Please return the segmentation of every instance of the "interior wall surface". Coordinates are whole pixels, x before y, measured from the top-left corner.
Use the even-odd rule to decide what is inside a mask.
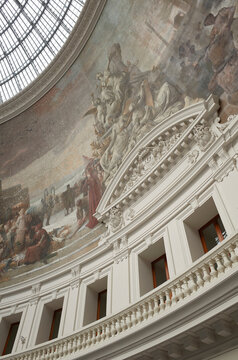
[[[57,267],[96,247],[100,236],[106,228],[93,216],[105,190],[121,165],[125,157],[142,138],[147,133],[167,117],[187,106],[207,98],[211,93],[221,98],[221,121],[225,122],[228,116],[237,113],[238,85],[238,10],[235,0],[214,1],[164,0],[109,0],[89,40],[78,58],[57,84],[42,98],[18,116],[0,125],[0,227],[0,280],[2,287]]]

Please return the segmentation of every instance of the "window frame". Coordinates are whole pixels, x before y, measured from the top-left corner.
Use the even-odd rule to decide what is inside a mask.
[[[18,328],[16,334],[13,344],[13,347],[16,339],[16,338],[20,323],[20,321],[16,321],[18,322],[11,323],[10,326],[7,337],[4,347],[3,351],[1,356],[2,356],[6,355],[11,354],[12,350],[11,348],[11,352],[7,354],[5,352],[9,342],[11,334],[12,329],[14,325],[18,324]]]
[[[157,285],[156,280],[156,276],[154,266],[155,263],[159,261],[163,258],[164,260],[165,267],[166,281],[169,280],[170,277],[169,276],[168,266],[167,261],[166,254],[161,255],[159,258],[158,258],[151,262],[152,272],[153,280],[153,284],[154,288],[155,288],[161,285],[162,284]]]
[[[61,308],[54,310],[53,317],[52,321],[51,326],[49,337],[48,341],[49,339],[49,341],[55,339],[55,338],[52,337],[54,329],[56,317],[56,313],[60,311],[61,311],[61,317],[62,315],[62,308]],[[61,322],[61,318],[60,316],[60,320]],[[58,328],[58,332],[59,334],[59,330]],[[59,336],[57,334],[57,337],[56,338]],[[60,328],[60,323],[59,326]]]
[[[205,253],[206,253],[210,250],[207,249],[206,241],[205,243],[205,238],[203,234],[203,230],[211,224],[213,224],[215,228],[219,242],[221,242],[224,240],[224,236],[222,235],[222,231],[218,223],[217,219],[219,218],[221,221],[222,222],[221,218],[219,214],[216,215],[216,216],[209,221],[198,230],[202,244],[204,252]]]

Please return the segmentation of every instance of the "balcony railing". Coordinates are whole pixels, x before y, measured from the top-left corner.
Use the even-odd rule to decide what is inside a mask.
[[[238,236],[237,233],[234,237],[227,238],[208,253],[194,263],[190,269],[176,278],[167,282],[121,312],[114,314],[87,326],[69,336],[39,345],[31,349],[26,350],[21,353],[16,353],[1,357],[1,359],[22,360],[45,360],[66,359],[76,358],[85,350],[89,351],[93,349],[95,345],[106,345],[108,340],[112,341],[115,336],[119,339],[121,333],[125,333],[133,327],[136,332],[136,327],[140,324],[145,324],[151,321],[155,321],[171,309],[176,307],[183,302],[187,301],[201,291],[206,291],[206,288],[210,288],[218,282],[224,279],[233,272],[237,271],[238,257]]]

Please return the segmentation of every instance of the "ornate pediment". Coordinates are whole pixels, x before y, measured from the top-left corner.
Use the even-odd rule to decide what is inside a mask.
[[[158,181],[165,176],[176,163],[189,152],[194,144],[197,143],[199,149],[202,153],[212,144],[215,134],[211,128],[213,123],[217,116],[218,103],[218,99],[211,95],[206,101],[202,101],[179,111],[158,124],[155,128],[140,140],[130,153],[126,156],[117,172],[107,188],[97,208],[96,216],[99,221],[114,223],[113,228],[117,229],[122,222],[117,215],[117,213],[122,213],[125,208],[129,208],[141,195],[147,191]],[[190,154],[190,159],[191,163],[195,159],[197,154]]]

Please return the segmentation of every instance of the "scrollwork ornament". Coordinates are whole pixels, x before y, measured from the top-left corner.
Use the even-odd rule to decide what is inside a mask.
[[[201,151],[205,151],[212,143],[212,142],[214,139],[214,135],[210,128],[208,126],[204,126],[204,124],[199,124],[195,126],[193,132],[194,137]]]
[[[122,212],[119,208],[113,207],[110,212],[109,221],[109,223],[108,228],[110,232],[114,233],[119,230],[120,230],[124,223],[123,216],[122,217]]]

